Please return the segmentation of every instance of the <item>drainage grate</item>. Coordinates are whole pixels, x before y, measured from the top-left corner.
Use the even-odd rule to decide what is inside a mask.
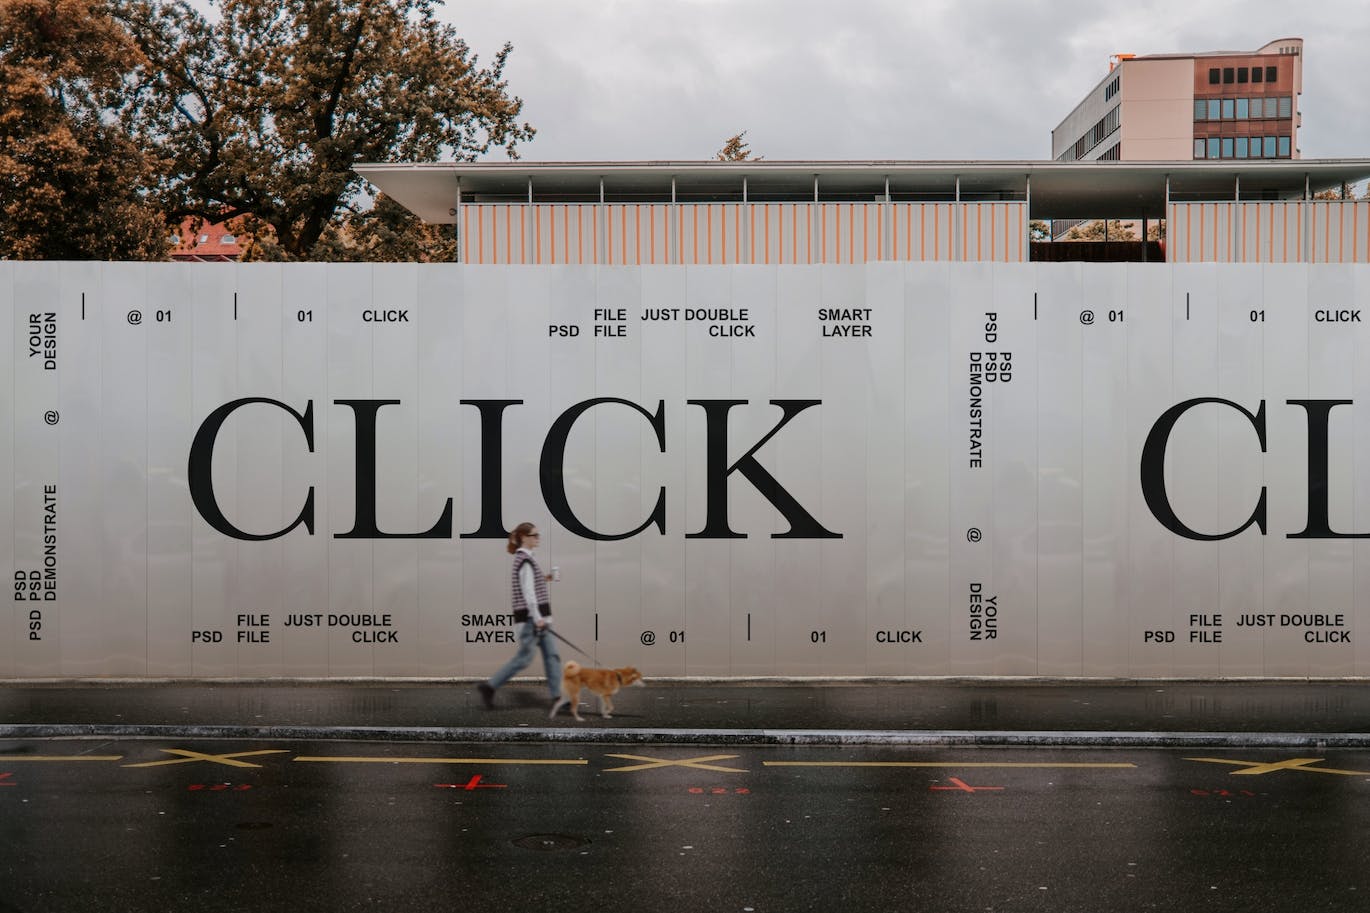
[[[511,842],[516,846],[526,849],[547,852],[572,849],[588,844],[589,839],[563,834],[535,834],[515,839]]]

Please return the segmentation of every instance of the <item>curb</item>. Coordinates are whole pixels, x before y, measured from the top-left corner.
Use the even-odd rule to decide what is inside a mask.
[[[639,744],[774,746],[813,746],[1145,748],[1370,748],[1370,733],[1037,731],[905,730],[822,730],[470,727],[333,727],[99,724],[0,724],[0,740],[100,738],[177,738],[255,740],[486,743]]]

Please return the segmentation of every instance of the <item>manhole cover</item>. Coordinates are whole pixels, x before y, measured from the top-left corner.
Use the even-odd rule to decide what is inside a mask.
[[[562,834],[535,834],[512,840],[513,844],[521,848],[543,852],[573,849],[589,843],[588,839]]]

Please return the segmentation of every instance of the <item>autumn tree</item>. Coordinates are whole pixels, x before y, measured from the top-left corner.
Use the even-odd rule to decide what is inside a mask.
[[[1347,185],[1342,185],[1338,187],[1328,188],[1315,192],[1312,197],[1314,200],[1329,201],[1348,199],[1354,197]]]
[[[122,91],[124,79],[141,61],[126,33],[87,0],[0,0],[0,258],[33,259],[158,259],[166,257],[169,232],[159,211],[143,194],[157,166],[105,113]]]
[[[1066,240],[1088,240],[1131,241],[1138,240],[1132,224],[1116,220],[1097,220],[1072,227],[1066,234]]]
[[[716,153],[715,160],[725,162],[754,161],[761,161],[762,157],[753,158],[749,145],[744,140],[747,131],[743,131],[726,140],[725,145]]]
[[[333,261],[380,262],[446,262],[455,260],[456,250],[455,226],[428,224],[384,193],[377,195],[372,208],[348,214],[342,219],[329,226],[317,248],[324,248],[319,259]]]
[[[239,218],[253,256],[275,259],[354,259],[357,237],[369,237],[361,244],[398,251],[398,231],[408,243],[429,250],[418,222],[400,223],[390,211],[357,222],[362,181],[351,169],[360,162],[470,160],[497,148],[516,158],[516,145],[533,137],[534,129],[518,121],[523,101],[509,94],[502,74],[512,48],[507,44],[484,68],[453,28],[434,19],[437,0],[219,0],[214,20],[175,0],[110,0],[115,18],[128,30],[147,63],[118,113],[129,130],[169,163],[157,192],[172,220],[193,216],[220,221]]]

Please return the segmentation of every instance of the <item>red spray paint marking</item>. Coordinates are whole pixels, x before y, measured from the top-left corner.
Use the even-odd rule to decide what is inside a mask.
[[[1257,793],[1247,790],[1230,791],[1226,789],[1207,790],[1199,789],[1190,789],[1192,795],[1203,797],[1255,797]]]
[[[973,793],[978,791],[991,790],[1002,790],[1004,787],[996,786],[971,786],[967,784],[960,779],[955,777],[950,777],[949,781],[957,785],[951,786],[931,786],[929,790],[949,790],[970,792]]]
[[[496,788],[498,789],[507,788],[506,784],[497,784],[481,783],[482,775],[474,775],[466,784],[434,784],[438,788],[461,789],[468,791],[472,791],[482,788]]]
[[[5,773],[0,773],[0,781],[3,781],[14,776],[10,771]],[[17,783],[9,782],[0,782],[0,787],[12,787],[17,786]]]

